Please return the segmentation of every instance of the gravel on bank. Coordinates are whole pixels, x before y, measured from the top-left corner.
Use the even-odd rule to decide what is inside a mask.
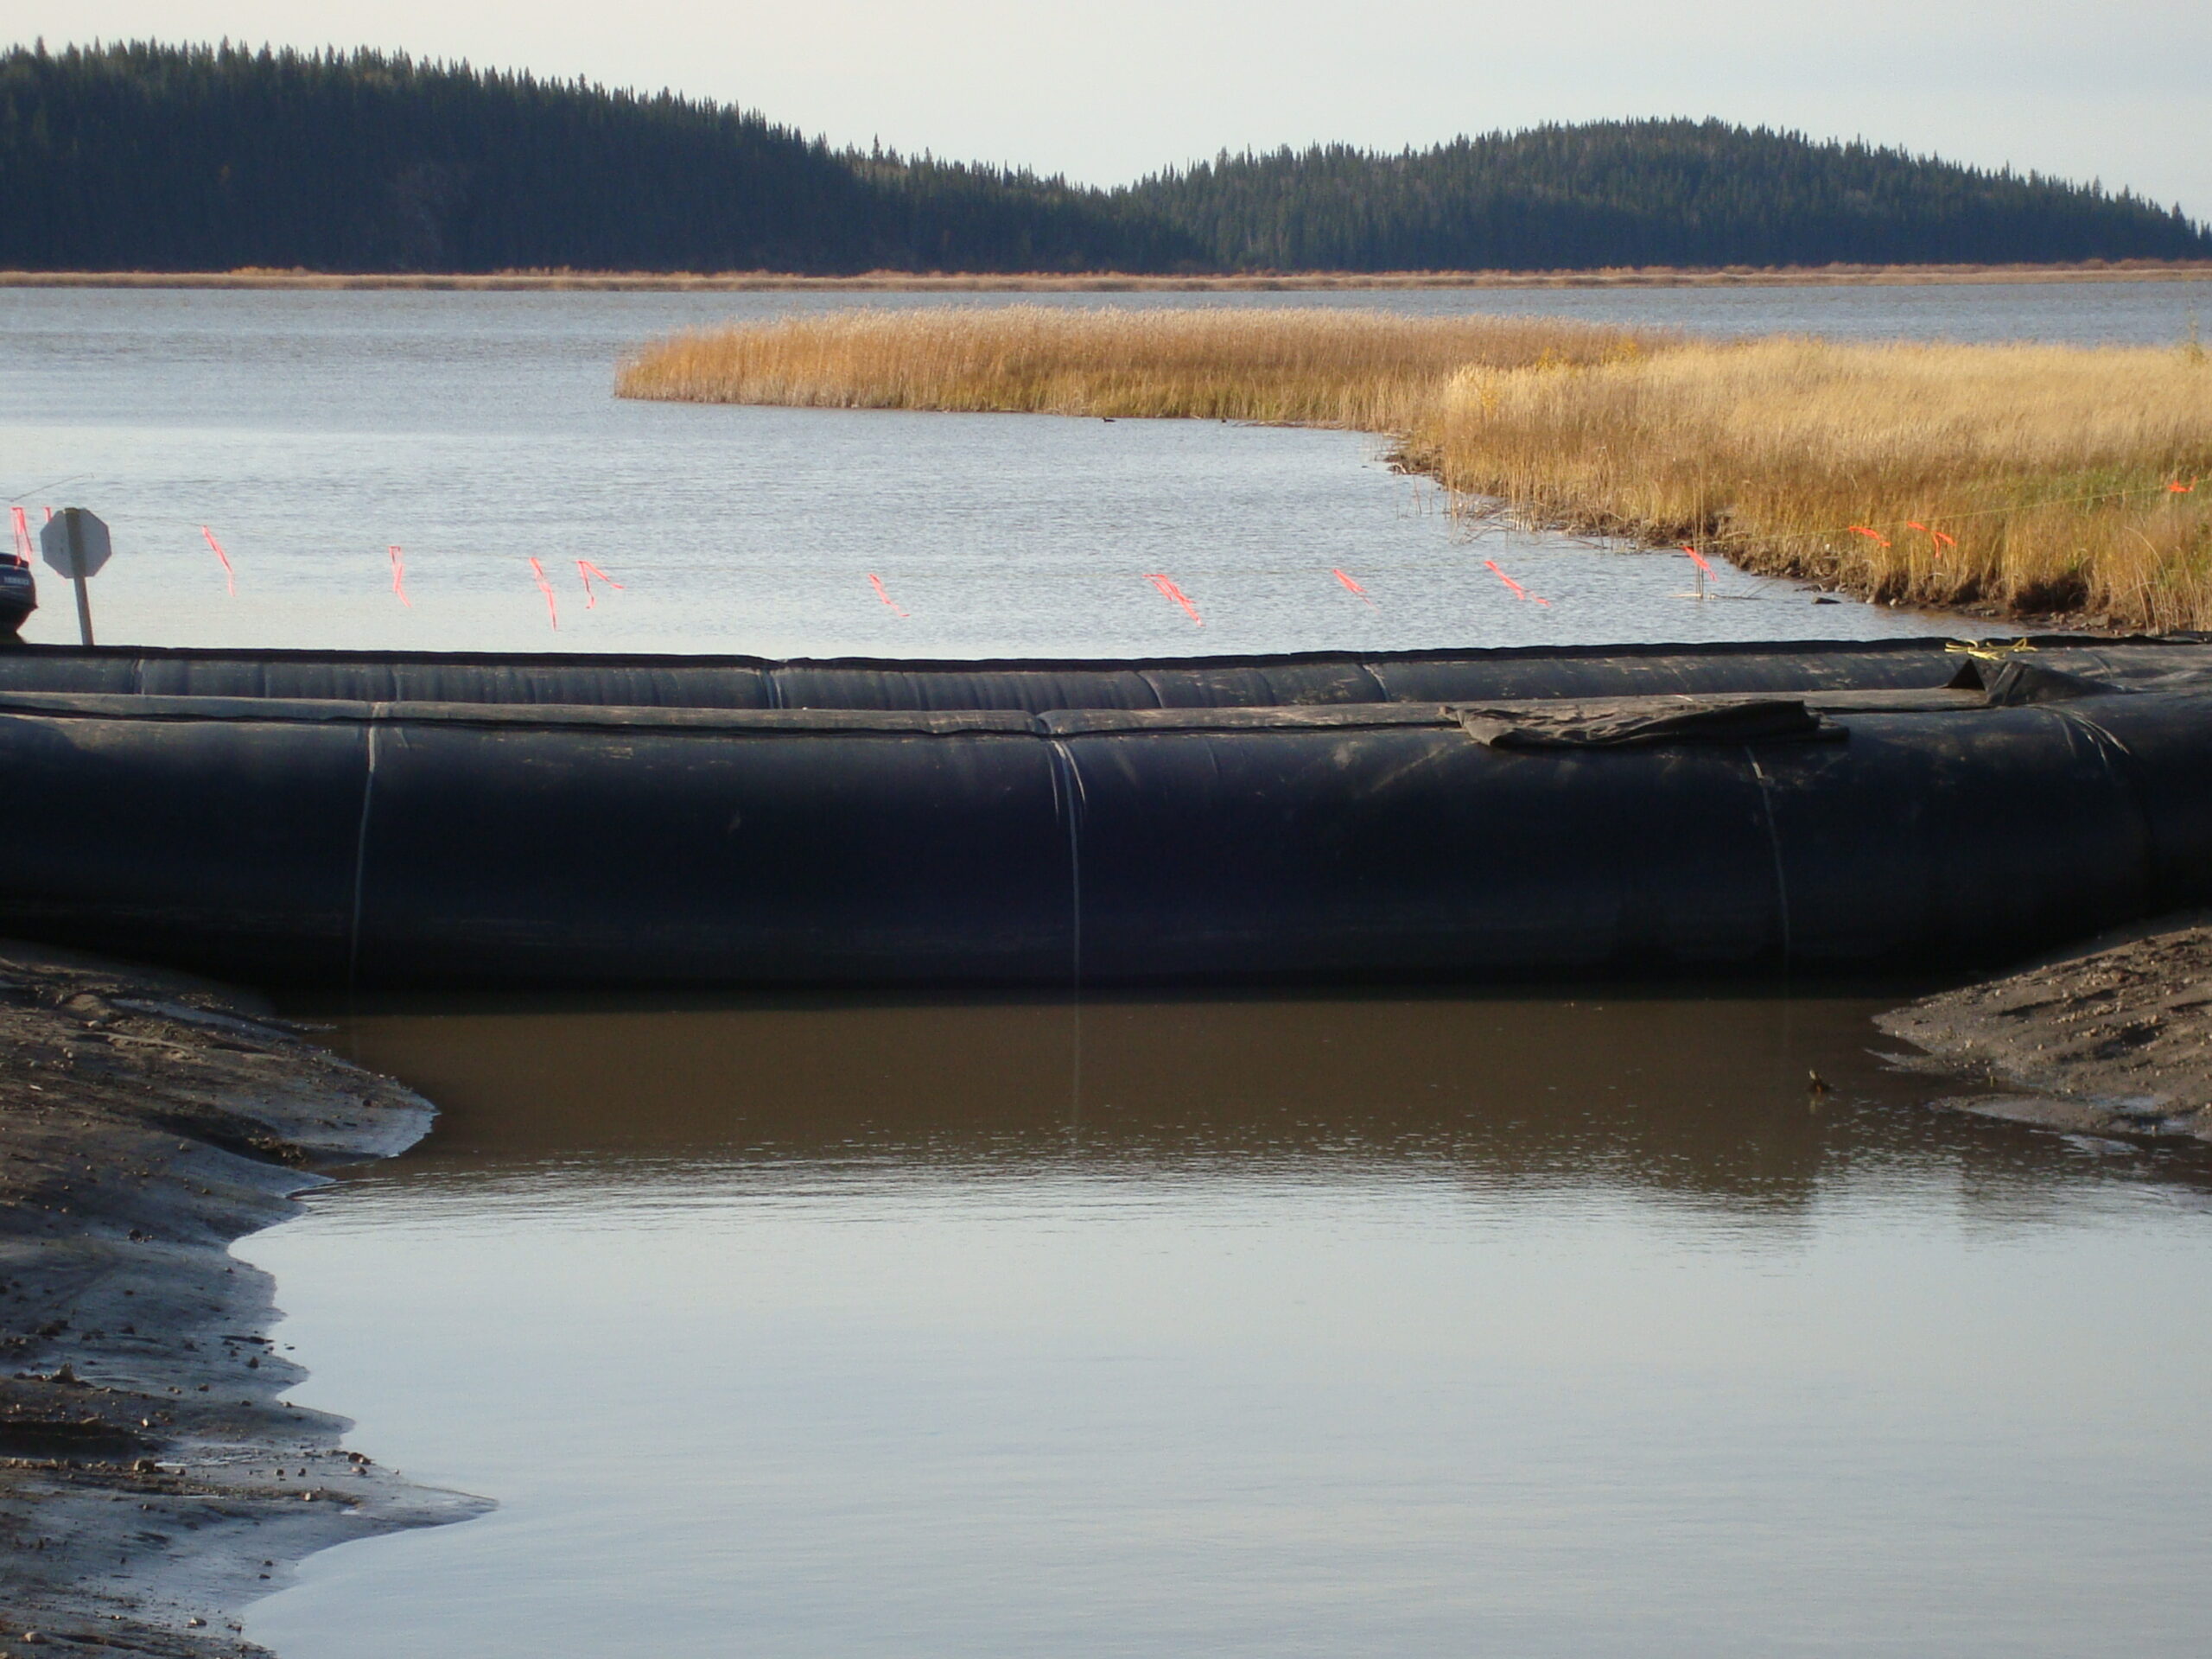
[[[2212,912],[2189,912],[2109,933],[1999,978],[1932,996],[1877,1019],[1885,1033],[1912,1041],[1929,1058],[1916,1069],[1967,1073],[2004,1092],[1939,1099],[1932,1105],[2072,1133],[2101,1136],[2189,1137],[2212,1141]]]
[[[268,1337],[275,1315],[270,1277],[229,1255],[232,1242],[295,1213],[294,1194],[321,1181],[310,1167],[395,1154],[421,1137],[435,1114],[417,1095],[329,1053],[244,995],[202,982],[0,941],[0,1655],[52,1654],[85,1647],[188,1658],[258,1653],[238,1636],[238,1609],[282,1586],[304,1555],[350,1538],[466,1517],[487,1507],[477,1500],[417,1488],[340,1444],[344,1420],[288,1406],[278,1396],[303,1375]]]

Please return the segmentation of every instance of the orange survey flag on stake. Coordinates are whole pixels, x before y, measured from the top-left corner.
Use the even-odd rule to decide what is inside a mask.
[[[539,560],[534,556],[527,556],[533,576],[547,603],[550,625],[554,632],[558,630],[557,607],[554,592],[545,575]]]
[[[1484,560],[1485,566],[1520,600],[1533,602],[1548,607],[1551,603],[1548,600],[1529,592],[1507,573],[1494,560]]]
[[[880,601],[899,617],[905,618],[910,614],[892,598],[879,575],[871,573],[868,578]]]
[[[230,596],[234,597],[236,591],[233,569],[224,550],[208,526],[202,525],[203,537],[219,562],[226,575],[227,590]]]
[[[1204,627],[1203,619],[1194,604],[1173,580],[1164,573],[1147,573],[1145,579],[1153,584],[1161,594],[1182,608],[1196,626]]]
[[[393,543],[388,549],[392,569],[392,590],[404,606],[411,608],[411,601],[408,596],[404,588],[404,566],[401,546]]]
[[[1337,581],[1348,590],[1371,606],[1373,601],[1363,587],[1340,568],[1333,568],[1332,573]]]
[[[576,562],[587,594],[587,608],[595,608],[595,595],[593,586],[594,578],[619,591],[624,590],[624,585],[615,581],[588,560],[578,558]]]

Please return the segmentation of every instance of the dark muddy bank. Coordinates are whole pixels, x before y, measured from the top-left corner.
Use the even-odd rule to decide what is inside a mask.
[[[1936,1105],[2067,1132],[2100,1135],[2212,1138],[2212,912],[2193,912],[2101,936],[1998,978],[1929,997],[1879,1018],[1878,1026],[1927,1052],[1926,1071],[1959,1074],[1991,1093],[1945,1097]]]
[[[334,1542],[476,1513],[475,1501],[416,1488],[340,1445],[345,1421],[288,1406],[278,1397],[302,1375],[266,1334],[274,1313],[269,1276],[229,1257],[232,1241],[289,1217],[311,1166],[391,1155],[420,1138],[434,1114],[416,1095],[327,1053],[244,998],[199,982],[0,943],[0,1653],[49,1651],[75,1644],[164,1656],[240,1655],[237,1610],[285,1582],[294,1562]]]

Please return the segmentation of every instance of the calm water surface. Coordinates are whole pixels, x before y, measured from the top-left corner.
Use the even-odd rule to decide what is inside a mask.
[[[783,653],[1093,655],[1746,638],[1859,637],[1945,630],[1944,622],[1854,605],[1816,607],[1795,586],[1734,577],[1727,603],[1688,601],[1686,563],[1505,531],[1470,541],[1429,488],[1391,473],[1371,436],[1198,423],[664,405],[615,401],[611,374],[623,351],[673,327],[848,305],[944,302],[918,296],[224,292],[0,289],[0,493],[29,509],[74,501],[108,518],[122,551],[94,590],[100,632],[116,643],[739,651]],[[956,297],[952,302],[1381,306],[1414,313],[1540,312],[1737,332],[1786,328],[1850,336],[2177,342],[2212,283],[2036,286]],[[29,637],[72,639],[74,620],[58,579]],[[1143,579],[1166,572],[1199,605],[1202,631]],[[624,583],[588,608],[578,558]],[[1484,565],[1489,557],[1551,604],[1520,602]],[[234,597],[201,530],[213,531],[237,569]],[[527,560],[536,556],[554,593],[558,632]],[[408,601],[393,592],[391,547],[400,547]],[[1335,582],[1340,567],[1370,590],[1367,604]],[[878,599],[868,576],[879,575],[903,617]]]
[[[354,1444],[423,1479],[499,1497],[483,1521],[329,1551],[246,1624],[287,1659],[554,1655],[2184,1655],[2212,1632],[2212,1452],[2196,1429],[2212,1402],[2212,1170],[2201,1154],[2153,1156],[1917,1109],[1924,1089],[1875,1062],[1868,1013],[1897,999],[1714,995],[1604,1000],[1447,995],[1011,1004],[807,1003],[651,1010],[575,1007],[376,1014],[347,1021],[338,1040],[429,1089],[449,1116],[417,1154],[322,1191],[303,1220],[245,1242],[240,1254],[276,1273],[308,1401],[358,1418]]]

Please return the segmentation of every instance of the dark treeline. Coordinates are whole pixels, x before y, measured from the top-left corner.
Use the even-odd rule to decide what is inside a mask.
[[[133,44],[60,52],[17,48],[0,58],[0,265],[16,269],[220,270],[251,266],[350,271],[488,271],[513,269],[682,270],[1213,271],[2054,261],[2212,257],[2212,229],[2126,194],[1709,122],[1657,121],[1549,127],[1387,156],[1340,148],[1228,157],[1104,192],[1017,171],[832,149],[753,113],[662,94],[650,97],[368,53],[317,54]]]
[[[54,54],[16,48],[0,60],[0,264],[22,269],[210,270],[255,266],[358,271],[482,271],[518,268],[834,271],[935,266],[998,270],[1110,264],[1128,240],[1089,193],[985,169],[866,162],[745,112],[663,95],[647,97],[368,53],[322,55],[136,44]]]
[[[2132,195],[2008,172],[1993,173],[1890,150],[1685,119],[1561,125],[1453,142],[1424,152],[1382,156],[1338,147],[1229,158],[1145,181],[1135,196],[1197,243],[1202,261],[1230,267],[1386,270],[1949,263],[2039,263],[2115,257],[2201,258],[2212,254],[2212,230]]]

